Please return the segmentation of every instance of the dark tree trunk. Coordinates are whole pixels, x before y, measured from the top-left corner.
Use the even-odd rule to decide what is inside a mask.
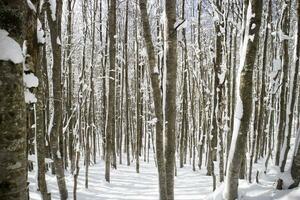
[[[23,73],[21,47],[24,37],[24,27],[26,12],[23,11],[26,10],[25,1],[16,0],[12,1],[5,0],[0,2],[0,27],[8,32],[11,41],[19,47],[19,59],[10,61],[0,60],[0,66],[1,70],[0,77],[0,81],[1,85],[0,90],[0,131],[1,129],[0,146],[0,197],[7,200],[23,200],[27,199],[27,170],[26,147],[26,123],[23,83]],[[1,32],[2,37],[6,37],[5,33]]]

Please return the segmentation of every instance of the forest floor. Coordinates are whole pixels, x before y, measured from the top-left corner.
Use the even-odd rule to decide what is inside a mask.
[[[149,163],[140,160],[140,173],[135,173],[135,164],[133,161],[130,166],[126,165],[125,155],[124,158],[125,164],[117,165],[117,170],[111,169],[111,183],[107,183],[104,178],[104,174],[105,170],[103,161],[98,159],[98,163],[89,167],[89,188],[85,190],[85,168],[82,160],[80,164],[80,174],[78,178],[77,200],[158,200],[158,177],[153,156],[151,154]],[[244,180],[240,180],[239,188],[240,200],[300,200],[300,188],[289,190],[286,189],[292,182],[288,171],[284,173],[279,172],[278,167],[270,166],[265,175],[264,170],[264,160],[260,160],[257,164],[254,164],[253,177],[253,183],[251,184]],[[175,178],[175,200],[204,200],[208,199],[213,200],[219,200],[223,189],[223,185],[219,185],[216,192],[212,193],[212,178],[206,175],[206,169],[200,170],[192,171],[192,166],[188,164],[183,168],[177,168],[177,175]],[[59,196],[56,181],[56,177],[48,172],[46,177],[48,186],[48,191],[51,192],[52,199],[58,200]],[[35,171],[29,172],[30,190],[30,200],[41,200],[40,195],[36,190]],[[69,199],[73,199],[73,176],[67,172],[66,179],[69,195]],[[283,178],[283,187],[285,189],[280,191],[275,189],[275,183],[278,178]],[[259,183],[255,183],[256,171],[260,171],[259,176]],[[287,169],[290,169],[290,157],[287,164]],[[270,164],[274,162],[270,159]],[[293,147],[290,152],[292,155]]]
[[[80,173],[78,179],[77,200],[93,200],[91,199],[99,200],[159,200],[158,192],[159,194],[157,169],[152,155],[149,160],[149,163],[140,160],[140,174],[136,173],[135,168],[135,162],[132,162],[130,166],[126,166],[126,159],[124,164],[117,166],[117,170],[111,168],[111,182],[107,183],[104,178],[105,166],[103,160],[98,161],[99,163],[89,167],[89,188],[85,190],[85,168],[82,160],[81,164]],[[210,176],[206,176],[206,169],[199,171],[193,172],[191,165],[188,165],[183,168],[178,168],[177,175],[175,178],[175,197],[179,200],[192,200],[205,199],[206,196],[212,192],[212,179]],[[59,199],[58,189],[55,176],[47,173],[47,179],[48,189],[51,193],[52,199]],[[40,196],[36,189],[35,172],[31,172],[29,175],[30,187],[30,200],[41,200]],[[73,199],[73,176],[67,172],[66,179],[70,199]]]

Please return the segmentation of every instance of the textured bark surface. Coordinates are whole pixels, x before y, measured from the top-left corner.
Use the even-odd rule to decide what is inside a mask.
[[[158,169],[159,178],[159,182],[160,200],[167,200],[166,185],[166,172],[164,154],[163,131],[163,118],[162,101],[162,97],[160,89],[160,85],[159,74],[155,70],[156,63],[155,59],[155,55],[154,46],[151,37],[151,33],[148,15],[147,12],[147,0],[140,0],[139,3],[141,13],[143,29],[144,38],[145,38],[147,52],[148,54],[148,58],[149,70],[154,101],[155,113],[157,120],[155,129],[156,133],[156,153]]]
[[[291,169],[291,173],[292,177],[297,184],[299,184],[300,180],[300,147],[299,143],[300,137],[300,127],[298,127],[298,130],[297,137],[296,141],[298,141],[298,146],[299,147],[295,146],[295,150],[293,160]],[[300,60],[299,62],[300,56],[300,0],[298,0],[297,3],[297,26],[298,24],[297,31],[296,52],[296,56],[298,59],[297,58],[295,64],[296,66],[296,71],[295,69],[296,74],[298,72],[299,74]],[[300,94],[298,88],[298,99]],[[299,109],[299,104],[298,107]],[[298,87],[299,89],[299,86]]]
[[[234,200],[238,198],[238,181],[239,175],[241,168],[241,163],[245,155],[247,136],[250,126],[250,121],[252,114],[252,98],[253,72],[257,51],[259,39],[259,31],[261,24],[262,6],[262,2],[259,0],[245,0],[244,3],[245,8],[244,12],[244,16],[247,16],[248,11],[250,10],[256,15],[251,18],[248,25],[246,21],[244,21],[245,26],[254,27],[251,25],[256,24],[255,28],[249,30],[249,32],[244,34],[254,35],[254,41],[249,40],[248,44],[244,42],[244,46],[246,44],[245,60],[244,66],[239,66],[243,68],[240,75],[240,83],[239,90],[242,103],[243,113],[240,122],[237,139],[233,153],[232,160],[229,160],[226,181],[226,189],[223,197],[227,200]],[[247,8],[251,5],[251,9]],[[250,39],[246,37],[244,40],[247,39]]]
[[[115,126],[115,65],[116,49],[115,45],[116,41],[115,37],[116,31],[116,0],[111,0],[110,4],[109,13],[109,17],[108,21],[109,25],[109,58],[110,60],[109,64],[110,68],[109,73],[109,87],[108,108],[107,122],[106,139],[106,144],[105,165],[105,178],[107,182],[110,182],[110,166],[111,158],[113,151],[114,146],[112,146],[112,140],[114,140]]]
[[[287,106],[286,124],[284,132],[285,134],[284,143],[286,143],[286,145],[284,151],[284,155],[283,155],[281,164],[280,169],[281,172],[284,172],[285,166],[287,161],[288,153],[290,149],[290,142],[292,134],[292,129],[294,117],[294,110],[296,103],[297,95],[297,91],[299,93],[299,89],[297,89],[297,84],[299,69],[299,46],[300,48],[299,41],[299,30],[297,30],[297,34],[296,49],[296,61],[293,66],[289,67],[291,68],[290,77],[290,83],[288,88],[289,90],[289,96]],[[287,50],[287,52],[287,58],[289,55]],[[299,95],[298,94],[298,99],[299,97]]]
[[[0,198],[8,200],[23,200],[27,199],[27,170],[26,147],[26,140],[25,119],[25,106],[23,86],[23,69],[22,64],[15,64],[9,61],[4,61],[0,60],[0,67],[1,71],[0,76],[0,128],[1,132],[0,143]],[[19,0],[7,1],[9,0],[0,1],[0,29],[4,29],[8,32],[10,37],[22,45],[23,35],[23,24],[25,17],[25,6],[23,1]]]
[[[278,128],[276,151],[275,164],[279,166],[281,158],[281,153],[280,153],[283,146],[283,144],[286,122],[286,111],[288,84],[288,80],[289,58],[289,41],[287,40],[283,40],[282,43],[282,50],[283,48],[282,57],[282,73],[283,73],[281,81],[280,100],[280,112],[279,119],[280,117]],[[281,20],[282,20],[281,24],[280,24],[282,31],[284,35],[289,35],[290,23],[290,0],[284,0],[286,1],[281,3],[286,5],[282,12]]]
[[[167,195],[167,200],[174,200],[174,178],[175,160],[176,134],[175,130],[176,126],[176,91],[177,69],[177,31],[174,27],[176,20],[176,1],[168,1],[165,6],[166,11],[167,23],[165,39],[167,43],[166,59],[166,69],[167,73],[166,78],[166,106],[165,110],[166,122],[166,149],[165,153],[166,161],[166,173]]]
[[[73,20],[72,16],[73,16],[72,6],[73,0],[68,0],[67,3],[68,14],[67,15],[67,44],[66,49],[67,61],[68,73],[68,82],[67,103],[67,114],[70,119],[69,123],[69,127],[68,132],[69,130],[69,135],[68,139],[69,139],[68,143],[68,147],[69,159],[71,163],[71,173],[73,173],[75,169],[75,160],[76,156],[75,149],[74,135],[73,131],[74,125],[74,120],[72,115],[72,111],[74,106],[73,103],[74,103],[73,96],[74,79],[73,76],[72,55],[71,51],[72,43]]]
[[[0,197],[9,200],[22,200],[26,199],[27,182],[26,181],[27,168],[26,151],[25,110],[25,106],[23,90],[23,78],[22,80],[23,69],[21,64],[13,64],[12,62],[0,61],[1,72],[0,77],[0,120],[0,128],[1,132],[0,143],[0,161],[1,159],[0,168]]]
[[[182,71],[183,75],[182,102],[182,114],[181,125],[180,146],[180,168],[181,168],[186,164],[187,156],[187,151],[188,133],[189,129],[188,114],[188,89],[187,85],[188,79],[187,81],[188,71],[188,56],[187,47],[186,30],[184,27],[181,32],[182,32],[182,39],[183,43],[182,48]],[[181,19],[185,21],[185,0],[183,0],[182,3],[182,14]]]
[[[28,56],[26,59],[26,63],[33,66],[27,66],[34,71],[33,72],[39,80],[39,84],[36,93],[37,101],[35,105],[35,123],[36,131],[35,129],[36,150],[38,170],[38,174],[37,178],[38,184],[38,189],[41,193],[43,200],[47,200],[51,198],[47,191],[47,187],[45,175],[46,171],[45,160],[45,129],[44,106],[45,99],[44,98],[44,93],[45,89],[43,79],[43,72],[44,74],[43,65],[43,44],[38,44],[37,33],[37,19],[43,22],[44,20],[44,13],[37,13],[28,7],[27,18],[26,16],[27,26],[26,32],[27,52]],[[34,0],[30,1],[35,5],[35,7],[39,7],[39,0]],[[28,59],[31,62],[27,62]]]
[[[53,60],[53,66],[52,70],[53,76],[53,90],[54,106],[54,110],[53,125],[50,137],[51,143],[51,152],[54,163],[56,176],[60,194],[60,198],[63,200],[68,198],[68,193],[65,180],[63,161],[62,157],[62,153],[61,148],[63,147],[58,144],[58,138],[60,138],[60,143],[62,143],[62,116],[63,112],[62,107],[62,95],[61,72],[62,68],[61,63],[61,47],[59,43],[58,45],[58,40],[62,41],[61,40],[61,30],[62,0],[56,0],[56,19],[55,21],[52,19],[50,7],[48,5],[47,13],[47,17],[51,35],[51,41]]]
[[[128,167],[130,164],[130,148],[129,144],[130,136],[129,117],[129,106],[130,101],[128,88],[129,84],[128,76],[129,72],[128,57],[128,19],[129,4],[128,1],[130,0],[127,0],[126,3],[126,13],[125,32],[124,46],[125,50],[125,64],[124,68],[125,78],[124,83],[125,81],[125,97],[126,101],[125,105],[126,119],[126,127],[125,140],[127,164]]]

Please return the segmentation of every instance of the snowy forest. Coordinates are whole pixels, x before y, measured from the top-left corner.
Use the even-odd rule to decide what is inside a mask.
[[[0,200],[93,200],[281,200],[300,200],[300,78],[299,62],[300,52],[300,0],[0,0]]]

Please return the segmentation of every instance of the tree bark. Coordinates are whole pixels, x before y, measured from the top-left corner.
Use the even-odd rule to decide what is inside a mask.
[[[61,72],[62,68],[61,64],[61,44],[58,44],[61,39],[61,29],[62,7],[62,0],[56,0],[56,16],[54,20],[52,17],[52,13],[50,9],[49,4],[47,10],[47,17],[49,25],[51,36],[51,41],[53,60],[53,66],[52,70],[53,76],[53,89],[54,107],[53,126],[50,137],[51,143],[51,151],[54,163],[56,176],[60,194],[60,199],[64,200],[68,198],[68,193],[66,185],[64,172],[63,161],[61,153],[61,147],[58,142],[58,138],[62,139],[62,127],[63,123],[62,114],[63,113],[62,106],[62,95]],[[62,144],[62,141],[59,142]]]
[[[111,0],[109,10],[109,19],[108,17],[109,25],[109,52],[110,58],[109,56],[110,61],[109,64],[110,68],[109,75],[109,87],[108,108],[107,122],[106,139],[106,144],[105,165],[105,178],[107,182],[110,182],[110,171],[111,157],[113,152],[112,140],[114,140],[115,124],[115,69],[116,49],[115,45],[116,41],[115,37],[116,33],[116,0]]]
[[[239,81],[240,83],[239,87],[239,91],[237,94],[237,106],[235,112],[236,117],[235,122],[232,141],[230,151],[229,160],[227,168],[227,174],[224,193],[223,195],[226,200],[234,200],[238,198],[238,182],[239,174],[241,167],[241,162],[245,154],[245,148],[246,144],[247,136],[250,126],[250,121],[252,114],[252,98],[253,72],[257,51],[259,39],[259,31],[261,24],[262,6],[262,2],[259,0],[244,0],[244,15],[243,30],[244,34],[243,43],[241,47],[241,57]],[[254,37],[253,41],[249,40],[248,34]],[[255,14],[252,16],[249,14],[251,13]],[[252,29],[254,23],[255,25]],[[251,17],[249,20],[249,16]]]
[[[154,46],[151,37],[151,32],[149,20],[147,12],[147,0],[140,0],[139,3],[142,18],[143,32],[146,44],[146,47],[148,55],[148,61],[150,77],[154,102],[155,113],[155,117],[157,118],[155,126],[156,136],[156,150],[158,170],[159,180],[159,184],[160,200],[167,200],[166,177],[166,173],[164,153],[163,132],[163,116],[162,97],[160,87],[159,72],[155,70],[156,65],[155,56]]]
[[[167,70],[166,79],[166,106],[165,110],[166,122],[166,150],[165,154],[166,160],[166,173],[167,195],[167,200],[174,200],[174,179],[175,159],[176,137],[176,131],[175,133],[176,125],[176,97],[177,63],[177,31],[174,27],[176,20],[176,1],[170,1],[165,5],[166,13],[167,23],[165,35],[166,45],[166,72]]]
[[[0,172],[0,197],[9,200],[23,200],[27,199],[27,170],[26,147],[27,137],[25,127],[26,129],[25,104],[24,100],[23,79],[22,75],[23,73],[22,60],[15,63],[11,61],[0,60],[0,66],[1,70],[0,77],[0,81],[1,85],[0,90],[0,128],[1,132],[0,143]],[[24,37],[24,33],[25,27],[23,27],[26,15],[24,1],[17,0],[11,1],[6,0],[0,2],[0,27],[8,32],[11,38],[15,44],[22,44]]]
[[[279,123],[277,135],[276,153],[275,160],[275,165],[279,165],[281,161],[281,150],[283,146],[284,135],[285,131],[286,121],[286,114],[287,92],[288,80],[289,58],[289,41],[287,40],[283,40],[282,43],[283,52],[282,53],[282,77],[281,81],[280,100],[280,106]],[[289,34],[290,24],[289,26],[290,20],[290,0],[285,0],[283,9],[281,19],[281,24],[280,24],[283,34],[288,36]]]
[[[297,186],[298,184],[299,186],[300,178],[300,135],[300,126],[298,123],[298,131],[295,144],[295,148],[294,153],[291,170],[291,174],[293,179]],[[297,59],[296,60],[295,65],[298,69],[298,70],[295,70],[295,73],[299,72],[299,70],[300,60],[299,62],[300,56],[300,0],[298,0],[297,3],[297,33],[296,50],[295,48],[296,53],[295,55]],[[298,100],[300,96],[299,90],[298,91]],[[298,111],[300,107],[298,103]]]

